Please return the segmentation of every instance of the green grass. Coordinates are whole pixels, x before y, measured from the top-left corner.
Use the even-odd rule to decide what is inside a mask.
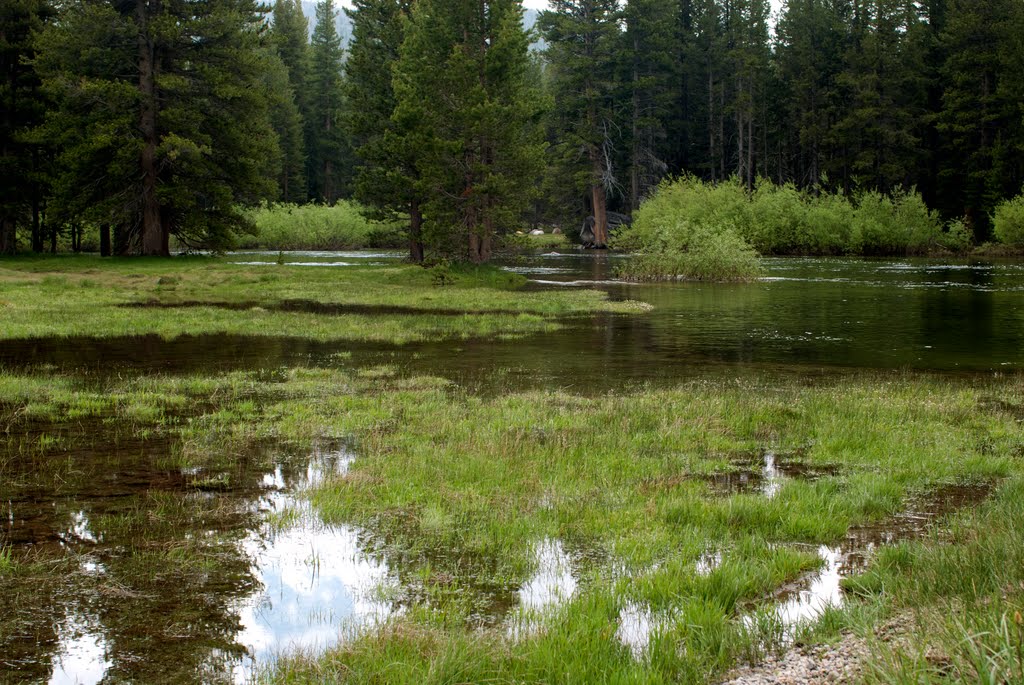
[[[11,573],[15,568],[15,563],[13,556],[12,548],[9,546],[0,547],[0,576],[1,576]]]
[[[179,485],[112,499],[90,521],[110,547],[99,597],[131,603],[103,619],[146,637],[145,617],[164,614],[162,592],[174,593],[166,633],[209,646],[193,626],[217,624],[229,638],[238,621],[211,596],[246,579],[249,560],[235,547],[252,515],[237,494],[259,491],[262,474],[290,450],[303,455],[320,440],[344,440],[358,455],[346,475],[329,478],[304,495],[323,521],[354,525],[397,576],[404,615],[319,657],[292,655],[261,676],[273,682],[707,682],[736,664],[780,647],[778,627],[765,618],[775,592],[818,566],[817,545],[838,541],[852,525],[883,523],[915,496],[955,483],[997,483],[995,496],[980,509],[953,516],[932,537],[884,548],[866,573],[846,581],[851,603],[801,634],[804,641],[834,640],[844,630],[871,637],[878,622],[910,612],[921,627],[904,647],[879,639],[867,677],[877,682],[931,682],[953,673],[966,682],[1019,680],[1020,612],[1024,595],[1024,428],[1016,410],[1024,406],[1024,382],[1016,376],[966,381],[897,374],[853,375],[808,386],[797,381],[711,380],[587,397],[558,390],[512,391],[479,397],[437,377],[405,377],[395,365],[348,370],[295,368],[208,374],[80,377],[49,372],[0,371],[0,502],[27,492],[74,492],[130,460],[182,476]],[[495,270],[445,266],[447,286],[436,287],[430,270],[404,265],[334,269],[235,266],[216,259],[106,261],[72,258],[0,261],[0,299],[7,336],[87,334],[245,332],[363,340],[402,340],[520,333],[558,324],[559,317],[598,310],[637,310],[588,292],[520,293],[516,277]],[[0,634],[26,631],[24,606],[53,605],[44,593],[68,593],[62,582],[82,583],[62,556],[25,561],[3,548],[0,569],[11,592],[0,603]],[[510,640],[507,625],[517,616],[513,592],[538,571],[537,546],[555,540],[567,551],[579,584],[574,597],[540,616],[519,617],[536,628]],[[817,468],[817,479],[787,479],[774,499],[757,492],[718,492],[708,476],[741,469],[765,449]],[[615,637],[619,612],[627,605],[646,607],[659,622],[645,658],[638,659]],[[292,300],[388,308],[385,313],[318,315],[274,309]],[[142,309],[120,305],[148,302],[205,305]],[[269,523],[286,528],[286,510]],[[709,552],[721,563],[701,569]],[[39,626],[59,620],[40,612]]]
[[[358,525],[399,576],[409,611],[386,627],[317,658],[286,659],[266,678],[279,682],[314,682],[344,678],[349,682],[558,681],[702,682],[772,647],[778,635],[767,621],[748,627],[740,618],[766,604],[774,591],[818,565],[814,545],[838,540],[851,525],[880,521],[903,508],[907,497],[947,483],[1004,481],[993,505],[954,524],[949,537],[884,550],[869,574],[849,582],[852,593],[882,613],[956,599],[962,609],[952,630],[1002,625],[991,621],[1014,610],[999,593],[1022,578],[1024,546],[1010,522],[1020,517],[1022,427],[1006,406],[1021,406],[1024,389],[1016,378],[971,385],[910,376],[858,377],[819,385],[707,382],[590,397],[545,390],[478,398],[435,378],[403,378],[391,366],[352,371],[305,369],[206,376],[106,379],[100,386],[66,377],[0,376],[0,398],[12,417],[7,460],[64,449],[50,446],[28,453],[12,452],[19,427],[44,419],[72,425],[87,417],[172,439],[167,466],[203,469],[189,487],[211,493],[232,487],[240,476],[238,467],[269,442],[300,445],[326,438],[345,438],[359,455],[346,476],[328,480],[307,496],[325,521]],[[511,642],[502,626],[479,629],[478,618],[508,611],[487,589],[522,585],[537,569],[536,544],[558,539],[575,559],[580,586],[572,600],[542,617],[541,628]],[[705,479],[767,447],[828,469],[816,481],[788,480],[773,500],[758,493],[716,494]],[[133,552],[132,571],[152,580],[215,572],[222,547],[152,544]],[[614,635],[618,613],[628,602],[647,607],[663,622],[644,660],[636,660]],[[139,505],[170,526],[189,516],[188,500],[160,496]],[[133,515],[98,522],[108,534],[141,535],[147,518]],[[1013,645],[991,631],[958,658],[975,659]],[[721,554],[721,565],[699,574],[697,563],[708,550]],[[836,630],[857,626],[854,608],[831,620]],[[915,667],[901,661],[877,666],[884,675]],[[76,468],[49,471],[64,484],[75,477]]]
[[[89,257],[23,258],[0,260],[0,311],[5,322],[0,334],[4,339],[55,336],[91,336],[104,337],[154,334],[169,338],[187,334],[229,333],[239,335],[298,336],[320,340],[360,340],[401,343],[409,341],[522,335],[555,330],[559,327],[558,317],[595,311],[641,311],[636,303],[613,303],[596,291],[525,293],[515,291],[526,279],[491,267],[455,268],[445,286],[436,285],[428,269],[395,263],[383,266],[321,267],[236,265],[219,258],[178,258],[171,260],[105,260]],[[296,300],[340,307],[337,316],[281,309],[281,304]],[[343,306],[356,307],[347,313]]]

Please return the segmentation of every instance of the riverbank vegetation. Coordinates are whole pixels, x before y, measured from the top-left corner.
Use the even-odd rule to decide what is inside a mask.
[[[971,235],[960,220],[944,224],[935,212],[929,210],[918,193],[898,192],[890,196],[874,192],[861,193],[852,198],[838,193],[800,191],[793,185],[778,186],[766,179],[760,179],[751,193],[737,177],[721,183],[707,183],[691,176],[662,184],[637,212],[632,226],[619,232],[614,242],[617,247],[639,253],[624,272],[630,278],[670,278],[734,280],[750,279],[758,273],[756,255],[897,255],[901,256],[967,252],[971,245]],[[997,210],[997,226],[1004,226],[1008,236],[1014,231],[1014,205],[1008,202]]]
[[[1024,169],[1016,152],[1024,140],[1018,97],[1024,82],[1018,37],[1024,30],[1024,8],[1013,0],[946,0],[910,11],[892,4],[785,3],[773,25],[768,1],[688,3],[660,0],[555,3],[549,11],[525,13],[516,0],[406,2],[361,0],[345,11],[329,0],[312,3],[242,0],[224,8],[200,3],[146,5],[143,12],[129,3],[27,0],[3,15],[5,100],[0,207],[0,251],[95,248],[114,254],[167,254],[172,243],[196,249],[226,249],[239,239],[252,246],[250,208],[270,203],[333,205],[354,198],[375,220],[399,221],[411,259],[488,260],[503,237],[532,225],[580,226],[589,214],[596,247],[609,243],[609,211],[631,215],[665,179],[687,175],[715,184],[734,177],[750,191],[765,177],[781,189],[772,200],[784,211],[793,194],[843,196],[866,222],[846,236],[829,224],[845,207],[815,206],[823,224],[793,236],[775,225],[741,236],[763,253],[908,253],[998,239],[991,217],[999,203],[1020,192]],[[905,210],[914,224],[911,236],[876,226],[878,215]],[[336,244],[311,226],[312,217],[298,216],[294,234]],[[954,231],[918,230],[925,206]],[[276,246],[301,245],[275,226]]]
[[[406,240],[401,224],[394,222],[378,222],[367,219],[361,207],[354,202],[340,201],[332,206],[313,204],[283,204],[265,205],[251,210],[246,214],[254,228],[253,233],[239,235],[234,244],[235,249],[282,250],[347,250],[371,248],[404,248]]]
[[[1002,203],[996,207],[993,218],[994,232],[996,238],[1001,242],[1015,248],[1024,249],[1024,193]]]

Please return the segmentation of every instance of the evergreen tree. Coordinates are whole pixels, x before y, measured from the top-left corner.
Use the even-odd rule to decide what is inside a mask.
[[[316,6],[316,20],[311,41],[308,89],[309,104],[307,126],[308,174],[311,197],[333,205],[342,195],[345,175],[348,171],[348,148],[342,120],[344,108],[344,96],[342,76],[343,52],[336,26],[337,12],[332,0],[320,0]]]
[[[844,108],[842,94],[838,81],[845,66],[844,57],[847,51],[852,8],[848,0],[787,0],[777,28],[776,66],[785,92],[783,102],[787,109],[788,129],[791,134],[784,143],[788,151],[778,163],[789,171],[784,174],[801,186],[815,188],[819,186],[833,156],[832,131]]]
[[[424,196],[419,188],[415,157],[404,144],[402,119],[395,117],[397,102],[392,81],[392,70],[398,60],[404,36],[404,28],[412,3],[408,0],[355,0],[353,9],[348,11],[352,24],[352,38],[345,66],[345,89],[348,105],[345,118],[346,128],[358,160],[355,181],[355,197],[370,209],[374,218],[394,220],[400,217],[407,218],[411,260],[418,263],[425,259],[422,232]]]
[[[764,83],[769,69],[768,30],[768,18],[769,8],[767,0],[733,0],[726,4],[725,19],[726,23],[727,65],[733,84],[730,95],[730,104],[727,110],[732,116],[732,127],[735,132],[735,164],[736,174],[751,191],[754,185],[758,144],[757,133],[761,119],[759,115],[764,106]]]
[[[1024,178],[1024,160],[1021,155],[1022,133],[1020,32],[1024,4],[1017,0],[949,0],[942,40],[946,61],[942,69],[943,81],[946,85],[937,127],[944,141],[944,160],[938,178],[942,208],[947,215],[963,215],[974,229],[978,240],[987,238],[990,213],[999,200],[1017,193]]]
[[[271,41],[285,69],[283,79],[275,70],[271,77],[272,90],[276,95],[273,107],[275,128],[281,141],[282,157],[282,171],[279,183],[281,199],[286,202],[304,202],[309,198],[306,183],[306,153],[305,124],[308,114],[307,82],[309,69],[308,38],[308,22],[303,13],[300,0],[276,0],[273,10]]]
[[[273,196],[279,151],[267,111],[268,95],[262,76],[267,68],[266,51],[260,41],[261,17],[253,0],[227,0],[217,3],[189,3],[122,0],[99,2],[72,0],[64,4],[62,14],[40,37],[37,64],[46,86],[59,105],[49,115],[45,132],[61,145],[56,199],[65,216],[79,220],[87,218],[117,226],[119,250],[133,249],[143,254],[168,254],[171,234],[187,245],[223,246],[229,243],[231,232],[248,226],[238,207]]]
[[[552,0],[550,10],[541,14],[540,25],[548,45],[547,56],[551,70],[555,113],[559,117],[560,141],[555,150],[562,162],[573,166],[573,180],[578,189],[587,193],[594,220],[594,245],[605,247],[608,241],[607,207],[609,195],[621,185],[615,171],[616,146],[620,145],[620,112],[618,75],[620,51],[619,7],[617,0]]]
[[[46,190],[45,160],[49,155],[46,147],[32,136],[32,131],[41,121],[47,105],[37,75],[30,62],[34,55],[33,33],[41,29],[52,13],[52,8],[43,0],[6,0],[0,8],[0,118],[0,254],[13,254],[17,248],[17,227],[30,219],[32,228],[32,246],[35,251],[42,251],[41,207]]]
[[[661,179],[667,173],[667,122],[676,94],[679,64],[674,57],[677,0],[629,0],[624,11],[626,30],[623,35],[623,65],[627,71],[621,78],[627,86],[630,106],[629,121],[629,205],[631,210],[638,209],[641,200]]]
[[[266,58],[267,66],[264,77],[269,99],[271,121],[278,138],[281,154],[280,172],[278,178],[278,198],[284,202],[303,203],[308,199],[305,175],[305,141],[303,120],[294,90],[288,76],[289,71],[276,51],[272,51]]]
[[[914,3],[903,0],[874,0],[861,6],[856,17],[856,32],[846,59],[846,67],[837,80],[846,91],[847,105],[835,125],[834,138],[845,153],[842,166],[842,176],[848,188],[851,180],[856,186],[888,192],[915,184],[918,177],[917,165],[921,160],[920,134],[927,94],[921,57],[912,38],[921,30],[921,20]]]
[[[430,192],[427,208],[429,242],[479,263],[490,259],[495,237],[518,226],[528,205],[543,151],[538,135],[538,99],[527,79],[529,72],[529,40],[522,24],[522,7],[517,0],[420,0],[413,13],[395,70],[396,122],[417,118],[422,122],[405,141],[419,143],[414,149],[422,186]]]

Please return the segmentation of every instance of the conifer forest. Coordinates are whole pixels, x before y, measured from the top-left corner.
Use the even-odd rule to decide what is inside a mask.
[[[608,243],[609,212],[630,216],[663,180],[689,176],[712,182],[735,179],[751,190],[761,179],[812,193],[915,192],[944,220],[960,220],[977,245],[991,239],[993,209],[1019,193],[1024,179],[1024,4],[1017,0],[789,0],[774,12],[766,0],[555,0],[524,23],[524,9],[514,0],[357,0],[349,7],[319,1],[311,18],[298,0],[138,1],[9,0],[2,11],[2,203],[0,207],[0,252],[55,250],[60,235],[75,249],[84,230],[100,231],[105,248],[116,254],[167,254],[172,236],[181,247],[222,250],[250,228],[243,208],[270,202],[333,204],[353,198],[369,216],[402,220],[414,260],[431,251],[486,262],[498,237],[525,225],[577,224],[592,215],[596,245]]]

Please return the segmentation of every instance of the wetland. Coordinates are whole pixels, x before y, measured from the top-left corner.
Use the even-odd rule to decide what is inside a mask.
[[[1024,266],[1017,262],[768,258],[763,278],[746,284],[628,284],[617,279],[624,256],[568,251],[509,258],[500,269],[452,269],[443,279],[388,252],[350,253],[249,254],[115,262],[86,257],[0,260],[0,681],[22,682],[706,682],[796,644],[828,643],[849,632],[869,639],[886,618],[910,611],[920,630],[910,644],[881,643],[863,678],[880,682],[1017,677],[1024,605],[1024,376]]]

